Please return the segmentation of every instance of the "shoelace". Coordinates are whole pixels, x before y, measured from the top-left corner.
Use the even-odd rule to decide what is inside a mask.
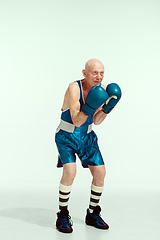
[[[98,222],[104,224],[104,222],[102,218],[100,217],[102,216],[94,213],[93,216]]]
[[[69,216],[65,215],[61,217],[61,221],[63,226],[66,227],[71,225],[72,227],[73,223],[70,216],[68,215]]]

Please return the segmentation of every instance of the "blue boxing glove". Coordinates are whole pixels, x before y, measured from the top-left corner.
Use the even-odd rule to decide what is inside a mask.
[[[82,108],[82,113],[83,111],[86,115],[90,116],[88,115],[94,114],[94,113],[103,103],[107,101],[108,97],[109,97],[107,92],[100,86],[93,86],[90,90],[88,94],[86,99],[86,103],[84,104]]]
[[[108,93],[109,97],[107,101],[103,106],[103,111],[108,114],[108,112],[109,114],[118,102],[120,99],[122,94],[121,91],[120,87],[115,83],[110,83],[112,84],[107,85],[106,92]]]

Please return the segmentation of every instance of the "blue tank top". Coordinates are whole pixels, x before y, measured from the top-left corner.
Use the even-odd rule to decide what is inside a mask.
[[[68,110],[63,111],[61,115],[61,118],[62,120],[67,122],[73,124],[71,117],[70,110],[71,109],[66,109]],[[79,98],[80,106],[80,112],[82,108],[82,107],[84,104],[83,96],[83,92],[81,82],[79,79],[78,81],[75,81],[78,83],[80,90],[80,100]],[[80,129],[82,126],[86,126],[86,127],[91,124],[93,123],[93,115],[89,115],[89,116],[84,124],[79,127]]]

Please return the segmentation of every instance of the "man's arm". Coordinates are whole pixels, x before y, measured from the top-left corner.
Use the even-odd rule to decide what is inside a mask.
[[[106,118],[107,114],[105,113],[104,112],[102,108],[102,106],[99,108],[98,108],[93,116],[93,122],[96,126],[97,125],[101,124],[104,120]]]
[[[75,82],[74,82],[70,84],[68,88],[68,99],[70,111],[71,116],[73,123],[76,127],[79,127],[87,120],[88,116],[81,111],[80,110],[80,104],[79,100],[80,96],[80,92],[78,84]]]

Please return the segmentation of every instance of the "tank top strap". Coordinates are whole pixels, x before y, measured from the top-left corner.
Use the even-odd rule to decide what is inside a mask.
[[[83,92],[82,87],[81,80],[77,80],[76,82],[78,83],[80,90],[80,100],[79,98],[80,106],[80,112],[84,103],[83,96]]]

